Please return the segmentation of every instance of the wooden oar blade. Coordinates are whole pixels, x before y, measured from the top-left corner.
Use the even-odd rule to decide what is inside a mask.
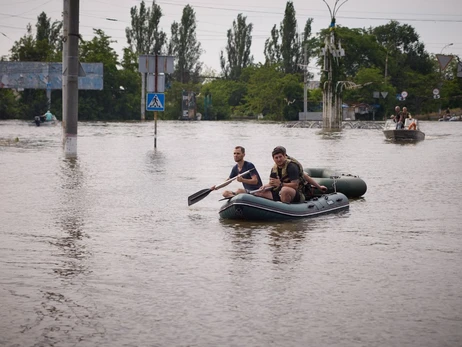
[[[199,191],[192,195],[188,197],[188,206],[189,206],[198,202],[206,197],[212,190],[210,189],[204,189],[200,191]]]

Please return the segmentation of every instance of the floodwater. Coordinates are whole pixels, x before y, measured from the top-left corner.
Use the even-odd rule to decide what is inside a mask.
[[[0,121],[0,346],[18,346],[340,346],[462,346],[462,179],[462,122],[420,122],[427,139],[414,144],[387,143],[380,129],[348,129],[335,133],[325,133],[318,129],[294,128],[256,122],[158,122],[157,146],[154,150],[154,123],[78,123],[78,158],[73,160],[63,158],[61,127],[33,127],[19,121]],[[271,149],[280,144],[306,167],[324,167],[361,176],[369,187],[363,198],[350,201],[349,211],[311,219],[274,223],[227,221],[219,219],[221,191],[213,192],[195,205],[187,206],[187,196],[225,180],[232,168],[234,145],[243,145],[247,151],[246,159],[255,164],[265,182],[272,166]],[[234,182],[228,188],[240,186]]]

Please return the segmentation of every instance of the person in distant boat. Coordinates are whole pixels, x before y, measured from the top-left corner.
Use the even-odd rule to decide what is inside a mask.
[[[234,178],[241,173],[249,170],[254,169],[252,171],[236,179],[237,181],[242,183],[245,189],[238,189],[235,191],[231,191],[227,190],[223,192],[223,197],[227,198],[232,197],[238,194],[245,193],[250,191],[257,190],[262,186],[262,182],[259,174],[253,163],[244,160],[245,154],[245,148],[241,146],[235,146],[233,154],[234,160],[236,164],[232,169],[228,179]],[[215,185],[210,189],[215,191]]]
[[[401,114],[402,117],[401,118],[404,125],[404,123],[406,118],[412,118],[410,113],[407,111],[407,107],[403,107]]]
[[[395,115],[394,113],[391,117],[391,119],[393,119],[396,124],[399,121],[401,113],[400,111],[400,107],[398,106],[396,106],[395,109]]]
[[[405,118],[406,116],[403,114],[406,107],[403,107],[403,109],[401,112],[399,106],[396,106],[395,109],[395,122],[397,123],[396,128],[397,129],[402,129],[404,128]]]
[[[49,110],[44,114],[45,120],[46,121],[52,121],[53,119],[53,115]]]
[[[273,161],[275,163],[271,171],[270,176],[269,183],[263,186],[255,195],[276,201],[280,201],[286,203],[297,203],[305,201],[305,182],[303,169],[300,163],[292,158],[290,160],[287,156],[285,148],[281,146],[277,146],[272,152]]]
[[[444,120],[446,120],[446,121],[450,119],[451,116],[449,107],[448,107],[445,112]]]
[[[410,119],[410,124],[409,122],[408,130],[416,130],[416,120],[414,119],[410,113],[408,113],[408,117],[406,118]],[[404,110],[406,108],[403,108],[403,112]]]

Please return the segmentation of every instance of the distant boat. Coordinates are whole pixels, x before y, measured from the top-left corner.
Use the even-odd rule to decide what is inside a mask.
[[[51,120],[46,120],[46,118],[42,116],[35,116],[35,117],[34,121],[30,122],[29,125],[31,126],[35,126],[39,127],[40,126],[53,126],[57,125],[59,121],[58,122],[57,118],[53,115]]]
[[[404,128],[400,129],[396,129],[397,123],[392,119],[387,120],[384,127],[383,131],[384,135],[387,140],[399,142],[414,141],[421,141],[425,139],[425,134],[420,130],[418,120],[416,119],[411,119],[407,118],[405,122]],[[414,121],[416,125],[415,129],[409,129],[409,127]]]

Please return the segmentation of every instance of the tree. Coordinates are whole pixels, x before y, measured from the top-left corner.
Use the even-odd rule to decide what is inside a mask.
[[[100,62],[104,64],[104,88],[102,91],[94,90],[83,90],[79,92],[79,115],[81,120],[104,120],[127,119],[136,119],[139,115],[139,76],[136,72],[129,70],[118,70],[118,57],[111,45],[114,41],[100,29],[94,29],[95,37],[91,40],[85,42],[80,45],[80,60],[83,62]]]
[[[264,52],[266,65],[270,65],[279,64],[285,73],[294,73],[300,70],[300,65],[304,63],[304,49],[306,49],[307,65],[317,46],[317,39],[312,37],[311,27],[313,19],[309,18],[305,24],[302,40],[298,33],[296,14],[294,7],[293,2],[289,1],[286,5],[284,17],[278,30],[275,24],[271,31],[271,36],[265,42]]]
[[[364,29],[356,28],[350,28],[339,26],[335,27],[335,34],[340,42],[342,47],[345,51],[345,56],[339,60],[339,78],[342,80],[349,79],[353,79],[361,68],[365,68],[380,67],[384,66],[384,57],[383,50],[377,42],[375,36],[369,33]],[[323,29],[320,34],[320,42],[324,42],[325,37],[329,35],[330,31],[327,29]]]
[[[264,50],[265,60],[265,64],[268,65],[279,64],[281,60],[281,51],[279,43],[279,31],[276,26],[277,25],[274,25],[271,31],[271,37],[267,39],[266,38]]]
[[[359,69],[353,80],[357,85],[361,85],[363,87],[346,90],[343,95],[343,99],[347,103],[356,103],[361,102],[369,104],[377,104],[381,106],[377,111],[376,117],[380,118],[393,112],[395,101],[396,90],[392,85],[384,83],[382,70],[378,67],[366,68],[367,67]],[[374,92],[379,92],[379,99],[374,99]],[[383,91],[387,93],[385,99],[382,94]]]
[[[59,62],[62,58],[61,52],[63,48],[63,42],[61,38],[61,32],[63,25],[63,21],[55,21],[51,24],[51,19],[46,16],[45,12],[43,12],[38,16],[38,20],[36,26],[36,40],[38,45],[43,43],[44,47],[46,51],[53,54]],[[52,59],[52,56],[47,57]]]
[[[168,53],[177,57],[177,62],[175,67],[174,76],[176,79],[182,83],[187,83],[191,81],[195,83],[199,82],[199,78],[202,66],[202,64],[199,60],[202,51],[201,46],[196,37],[196,18],[194,10],[190,5],[186,5],[183,10],[181,21],[181,23],[173,22],[171,26],[171,38],[168,49]]]
[[[248,93],[245,98],[248,105],[248,109],[255,115],[262,114],[268,119],[283,120],[289,120],[298,119],[298,113],[303,93],[303,87],[299,80],[299,76],[295,74],[286,74],[276,65],[268,66],[266,65],[246,68],[243,74],[247,81],[247,89]]]
[[[11,52],[10,59],[13,61],[41,61],[41,53],[37,51],[36,46],[36,41],[32,34],[32,28],[30,22],[26,28],[26,34],[17,41],[16,40],[14,44],[10,51]]]
[[[301,63],[301,45],[299,36],[297,30],[297,26],[296,13],[294,7],[293,2],[287,1],[283,22],[281,24],[280,34],[281,34],[281,48],[282,65],[285,73],[293,73],[300,70],[298,65]]]
[[[419,40],[419,36],[413,27],[407,24],[402,25],[395,21],[390,21],[388,24],[369,29],[369,33],[375,36],[378,43],[382,46],[386,53],[385,62],[385,74],[391,76],[391,82],[401,89],[406,87],[407,81],[403,72],[404,67],[422,74],[427,74],[432,72],[433,64],[423,44]]]
[[[167,39],[166,35],[159,27],[160,20],[163,15],[160,6],[153,1],[151,9],[146,9],[144,0],[142,0],[138,13],[136,6],[131,8],[130,12],[131,16],[131,28],[127,27],[126,30],[126,38],[131,50],[139,54],[161,54]]]
[[[226,78],[235,79],[239,79],[242,69],[253,64],[253,57],[250,52],[251,42],[252,44],[252,38],[251,34],[253,26],[251,23],[246,24],[246,17],[242,16],[242,14],[238,14],[237,23],[234,19],[232,29],[227,30],[227,36],[228,40],[226,49],[227,55],[227,60],[224,56],[224,52],[221,50],[220,60],[223,74]]]
[[[32,34],[32,27],[30,23],[26,26],[26,33],[20,40],[15,42],[13,46],[10,50],[11,54],[11,60],[16,61],[39,61],[43,62],[48,61],[61,61],[62,41],[60,35],[62,27],[62,22],[56,21],[51,24],[51,19],[46,16],[45,12],[42,12],[37,18],[35,38]]]
[[[59,35],[62,24],[56,21],[51,25],[50,20],[43,11],[37,18],[36,30],[37,29],[35,38],[32,34],[32,27],[30,23],[26,26],[26,34],[14,43],[13,47],[10,49],[12,61],[34,61],[39,62],[60,61],[61,57],[60,48],[62,44],[59,38]],[[21,98],[18,101],[19,118],[31,119],[38,114],[42,114],[48,105],[45,91],[41,90],[27,89],[20,93]]]
[[[313,18],[308,18],[305,24],[302,43],[301,48],[302,52],[302,60],[304,65],[308,65],[309,65],[311,59],[315,54],[317,47],[317,38],[312,36],[312,28]],[[305,66],[305,70],[307,74],[307,79],[313,78],[313,74],[308,72],[307,67]],[[306,60],[305,58],[306,55]]]
[[[233,115],[233,111],[238,109],[237,107],[243,103],[246,92],[246,83],[241,81],[221,79],[216,79],[203,85],[201,89],[201,95],[211,95],[213,101],[211,106],[208,111],[208,119],[215,119],[219,120],[228,119]]]

